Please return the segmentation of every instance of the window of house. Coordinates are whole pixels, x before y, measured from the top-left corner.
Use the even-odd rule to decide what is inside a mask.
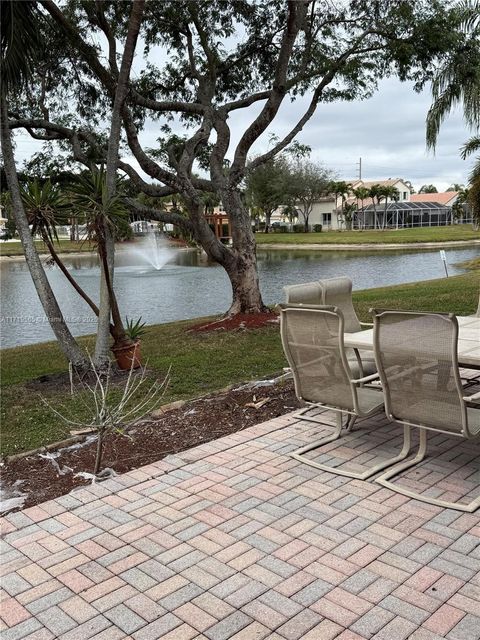
[[[408,196],[408,192],[403,192],[403,200],[407,200]]]
[[[322,220],[324,225],[329,225],[331,224],[332,214],[330,213],[323,213],[322,216]]]

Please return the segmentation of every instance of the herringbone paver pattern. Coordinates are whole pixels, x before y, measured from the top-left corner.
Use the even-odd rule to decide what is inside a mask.
[[[441,509],[407,499],[377,485],[320,472],[288,457],[287,453],[330,429],[284,416],[30,509],[2,519],[1,640],[79,640],[150,639],[270,640],[403,640],[480,640],[480,516]],[[442,436],[432,439],[435,457],[401,480],[436,495],[456,497],[468,494],[479,481],[475,476],[479,445],[457,443]],[[372,442],[390,456],[400,442],[400,430],[379,416],[363,424],[359,432],[321,452],[322,459],[339,464],[367,465],[374,454]]]

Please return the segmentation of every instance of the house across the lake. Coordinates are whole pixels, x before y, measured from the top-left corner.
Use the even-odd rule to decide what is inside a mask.
[[[332,194],[319,199],[313,206],[312,212],[309,218],[309,225],[313,231],[315,225],[321,224],[324,230],[330,230],[344,229],[345,227],[340,197],[336,197]],[[355,190],[361,187],[368,189],[375,185],[394,187],[398,190],[400,201],[409,201],[411,196],[411,183],[401,178],[393,178],[395,179],[366,181],[364,180],[358,180],[347,181],[351,186],[351,191]],[[362,201],[358,200],[355,196],[351,194],[346,199],[346,203],[350,204],[355,203],[358,210],[373,203],[371,198],[366,198]],[[390,197],[386,201],[391,202]]]
[[[378,228],[401,228],[470,223],[472,219],[467,207],[456,205],[459,195],[456,191],[436,193],[412,194],[413,189],[410,182],[402,178],[395,178],[386,180],[354,180],[349,182],[351,189],[343,204],[355,205],[356,209],[352,223],[353,228],[371,229]],[[324,230],[345,229],[345,220],[341,198],[332,194],[320,198],[314,204],[308,221],[310,229],[314,230],[316,225],[321,225]],[[352,192],[360,187],[368,189],[375,185],[386,187],[394,187],[398,192],[398,196],[378,199],[367,198],[359,199]],[[272,217],[272,221],[283,219],[281,207]],[[304,221],[299,211],[299,225]]]

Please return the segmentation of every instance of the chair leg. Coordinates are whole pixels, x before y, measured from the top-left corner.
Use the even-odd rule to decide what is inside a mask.
[[[362,480],[367,479],[386,468],[391,466],[403,460],[408,456],[411,446],[411,438],[410,427],[404,426],[404,438],[401,452],[396,456],[386,460],[362,472],[357,472],[346,469],[339,469],[307,459],[303,454],[341,438],[342,423],[340,417],[335,430],[332,434],[303,447],[289,454],[293,458],[298,460],[303,463],[318,469],[339,475]],[[346,426],[348,433],[352,428],[357,416],[351,416]]]
[[[294,415],[295,418],[301,418],[301,420],[310,422],[324,426],[332,426],[329,424],[322,420],[317,418],[317,416],[311,416],[305,415],[307,412],[317,407],[314,405],[308,405],[295,414]],[[340,431],[342,427],[342,414],[339,410],[336,414],[337,425],[336,429],[338,429],[340,424]],[[320,405],[318,408],[322,408]]]
[[[406,470],[422,462],[426,456],[427,446],[427,431],[421,428],[420,433],[420,441],[417,453],[414,457],[399,464],[389,469],[375,480],[379,484],[401,494],[413,499],[437,506],[461,511],[471,513],[480,507],[480,496],[472,501],[468,504],[464,504],[456,502],[450,502],[422,495],[403,487],[397,485],[389,480]]]

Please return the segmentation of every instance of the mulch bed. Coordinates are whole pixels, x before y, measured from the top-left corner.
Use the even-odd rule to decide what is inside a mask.
[[[105,440],[102,468],[111,468],[119,474],[159,460],[168,455],[182,451],[246,428],[292,411],[299,406],[295,396],[292,380],[277,385],[240,388],[188,402],[181,407],[168,411],[157,417],[152,417],[123,434],[108,435]],[[93,471],[96,442],[91,436],[82,446],[75,448],[65,448],[53,453],[54,459],[42,457],[38,454],[8,461],[2,465],[2,486],[7,490],[15,484],[18,489],[27,494],[23,507],[29,507],[65,494],[77,487],[88,484],[92,480],[74,474]]]
[[[186,331],[190,332],[231,331],[237,330],[256,329],[265,326],[279,323],[279,316],[274,312],[264,312],[266,313],[246,314],[237,314],[231,317],[225,317],[218,320],[206,323],[195,325]]]

